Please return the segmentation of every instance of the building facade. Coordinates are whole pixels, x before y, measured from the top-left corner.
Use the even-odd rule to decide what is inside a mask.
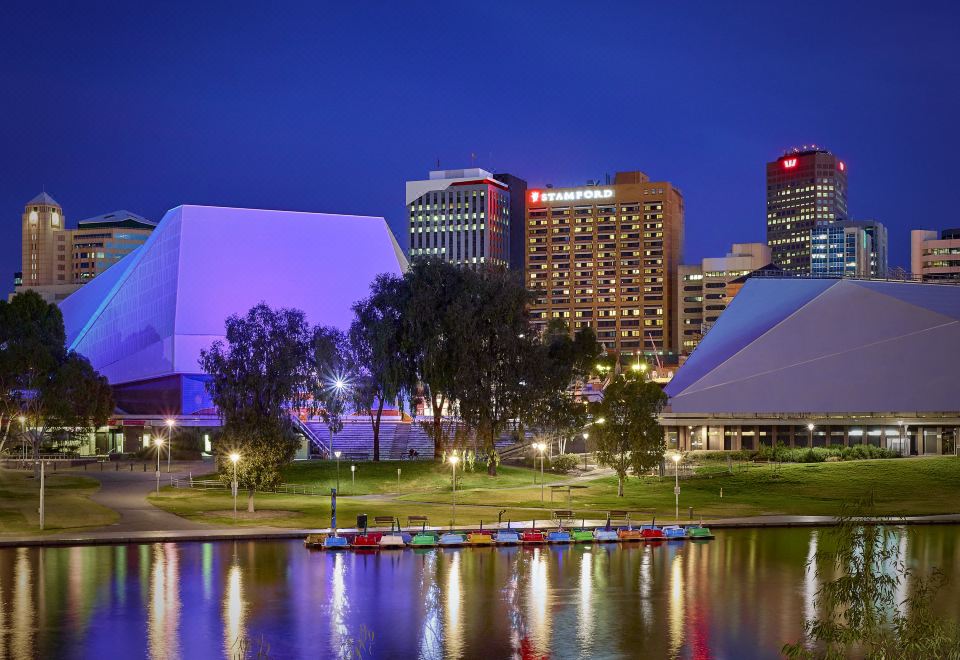
[[[810,246],[811,232],[818,223],[842,221],[848,218],[847,201],[847,169],[845,163],[829,152],[818,148],[795,149],[766,165],[767,195],[767,244],[771,248],[773,263],[789,274],[809,275],[811,271],[811,253]]]
[[[939,233],[932,230],[911,230],[911,270],[914,276],[926,281],[960,281],[960,229],[946,229]]]
[[[811,231],[810,243],[811,255],[811,275],[815,277],[871,277],[871,244],[865,230],[861,227],[847,223],[828,222],[819,224]]]
[[[524,222],[527,186],[527,182],[520,177],[507,173],[498,173],[493,176],[508,186],[510,197],[509,207],[510,213],[510,233],[509,268],[523,274],[525,259]]]
[[[506,175],[511,181],[505,183],[486,170],[472,169],[430,171],[428,180],[410,181],[406,182],[406,202],[409,232],[408,253],[411,259],[423,256],[440,258],[452,263],[464,265],[489,264],[508,267],[511,261],[511,182],[515,185],[522,180]]]
[[[526,215],[526,284],[535,297],[530,307],[532,324],[543,329],[554,319],[566,322],[572,331],[592,327],[605,350],[627,355],[654,354],[668,359],[677,355],[675,291],[683,244],[684,202],[681,192],[667,181],[653,182],[643,172],[618,172],[611,184],[558,189],[530,189],[527,194]]]
[[[875,220],[854,220],[847,223],[861,227],[865,232],[870,245],[869,266],[869,275],[874,278],[889,278],[888,235],[887,228],[881,223]]]
[[[771,251],[767,245],[759,243],[733,244],[730,252],[724,257],[703,259],[699,265],[679,265],[677,292],[678,300],[675,306],[678,316],[679,352],[684,355],[692,351],[729,303],[729,282],[758,270],[771,263]]]
[[[669,450],[756,450],[776,443],[796,447],[819,447],[867,444],[894,450],[902,455],[956,453],[960,430],[960,393],[953,385],[960,366],[960,324],[946,322],[960,317],[960,286],[838,278],[755,277],[748,280],[736,298],[665,388],[669,400],[660,417]]]
[[[22,218],[22,271],[15,275],[14,295],[24,290],[34,290],[50,302],[63,300],[85,283],[144,243],[155,227],[154,223],[128,211],[119,211],[80,221],[76,229],[66,229],[62,207],[45,191],[27,203]]]

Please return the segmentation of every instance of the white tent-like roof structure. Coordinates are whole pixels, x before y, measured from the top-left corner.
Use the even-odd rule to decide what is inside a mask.
[[[332,325],[346,331],[353,318],[351,305],[369,294],[369,284],[380,273],[401,274],[407,262],[384,218],[374,217],[180,205],[167,213],[145,243],[61,303],[70,348],[86,355],[113,385],[178,374],[200,374],[199,352],[224,335],[227,316],[244,314],[257,303],[302,309],[310,323]]]
[[[960,412],[960,286],[898,282],[770,278],[748,281],[666,388],[670,414],[716,414],[944,412]]]

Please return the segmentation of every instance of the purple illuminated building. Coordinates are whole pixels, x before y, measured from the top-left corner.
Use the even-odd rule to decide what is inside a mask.
[[[303,309],[310,324],[334,325],[346,331],[352,319],[351,305],[368,294],[369,283],[380,273],[401,274],[407,262],[384,218],[299,212],[192,206],[179,206],[168,212],[144,244],[61,303],[70,348],[86,356],[113,384],[118,410],[109,438],[97,440],[116,450],[133,451],[152,426],[169,416],[176,416],[178,426],[216,426],[218,422],[198,362],[201,350],[224,336],[224,321],[231,314],[243,314],[262,300],[271,306]]]

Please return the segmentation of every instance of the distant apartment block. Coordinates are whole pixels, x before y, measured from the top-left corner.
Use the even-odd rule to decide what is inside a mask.
[[[79,221],[77,229],[67,229],[65,217],[61,205],[45,192],[27,202],[22,217],[22,271],[15,275],[14,294],[28,289],[36,291],[47,300],[53,302],[62,300],[145,242],[156,224],[128,211],[118,211]]]
[[[918,276],[924,281],[960,281],[960,229],[946,229],[939,233],[932,230],[911,230],[911,270],[914,276]]]
[[[724,257],[702,259],[700,264],[679,266],[676,307],[678,314],[677,324],[681,354],[688,354],[698,345],[703,336],[725,309],[730,299],[729,285],[732,281],[757,271],[771,263],[771,250],[767,245],[760,243],[732,244],[730,252]]]

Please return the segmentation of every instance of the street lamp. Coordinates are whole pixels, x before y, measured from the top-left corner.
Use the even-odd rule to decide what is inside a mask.
[[[237,464],[240,459],[240,454],[234,452],[229,455],[229,458],[233,465],[233,475],[232,488],[234,511],[234,520],[236,520],[237,514],[237,501],[238,487],[237,468]]]
[[[587,441],[589,436],[588,432],[584,431],[582,435],[584,442],[584,471],[588,470],[587,458],[588,450],[587,445]]]
[[[455,495],[456,493],[456,466],[459,460],[458,455],[450,455],[449,462],[451,463],[452,469],[453,484],[452,489],[452,521],[451,526],[455,525],[456,505]]]
[[[334,455],[336,459],[337,471],[336,473],[337,475],[336,481],[337,489],[338,494],[340,490],[339,483],[339,460],[341,456],[342,452],[340,451],[334,451]]]
[[[170,458],[172,451],[172,431],[175,424],[175,420],[171,418],[165,419],[165,423],[168,429],[168,442],[169,444],[168,449],[167,472],[169,475],[170,471]]]
[[[355,473],[356,467],[355,465],[351,465],[352,486],[352,488],[355,488]]]
[[[809,446],[812,447],[813,445],[813,432],[816,426],[812,423],[808,423],[807,428],[808,428],[809,436]]]
[[[156,480],[156,489],[157,495],[159,495],[160,479],[160,457],[161,451],[163,444],[163,438],[158,436],[155,440],[155,445],[157,449],[157,457]]]
[[[678,467],[681,457],[679,453],[674,453],[671,457],[675,467],[675,504],[676,511],[675,513],[676,519],[679,523],[679,495],[680,491],[678,477]]]
[[[25,438],[21,437],[21,449],[22,459],[25,463],[26,459],[26,445]],[[25,424],[26,420],[25,416],[21,415],[17,418],[21,425],[21,436],[25,435]]]
[[[533,446],[540,452],[541,464],[541,503],[544,504],[544,452],[546,448],[546,444],[542,443],[537,443]]]

